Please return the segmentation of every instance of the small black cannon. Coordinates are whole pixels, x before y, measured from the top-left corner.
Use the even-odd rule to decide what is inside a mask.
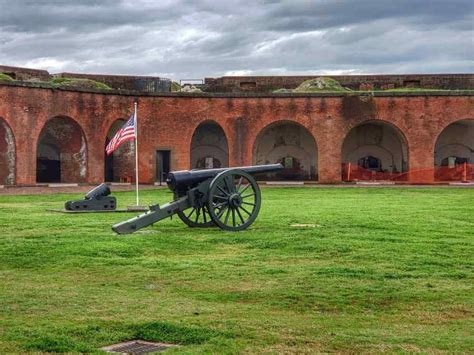
[[[101,211],[102,210],[116,210],[116,197],[109,196],[111,192],[109,187],[104,183],[103,183],[88,192],[83,200],[69,201],[65,202],[65,209],[70,211],[91,210]]]
[[[167,179],[167,185],[174,193],[174,201],[166,204],[161,207],[157,204],[151,206],[149,211],[131,219],[114,225],[112,229],[119,234],[125,234],[132,233],[140,229],[177,214],[182,221],[191,227],[208,227],[216,225],[222,229],[232,231],[237,231],[245,229],[252,224],[257,217],[261,203],[261,195],[259,187],[252,175],[254,174],[275,172],[284,168],[280,164],[243,167],[212,169],[200,169],[185,171],[170,172]]]

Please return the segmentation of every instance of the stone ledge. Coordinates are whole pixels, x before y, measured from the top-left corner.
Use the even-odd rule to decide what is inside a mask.
[[[375,182],[367,181],[359,181],[355,183],[357,184],[355,185],[395,185],[395,182],[391,181],[373,181]]]
[[[57,187],[76,187],[80,185],[77,183],[50,183],[46,185],[46,186],[54,188]]]
[[[280,186],[287,185],[296,185],[301,186],[299,185],[304,185],[304,181],[268,181],[264,183],[267,185],[276,185]]]

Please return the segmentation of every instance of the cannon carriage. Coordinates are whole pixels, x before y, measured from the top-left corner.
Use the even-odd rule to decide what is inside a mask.
[[[116,198],[112,196],[108,196],[111,194],[110,188],[104,183],[103,183],[88,192],[82,200],[67,201],[65,204],[65,210],[70,211],[114,211],[116,208]]]
[[[190,227],[206,227],[217,226],[224,230],[235,231],[244,230],[254,222],[258,215],[261,204],[261,197],[260,188],[252,175],[256,174],[276,172],[283,168],[281,164],[266,165],[230,168],[210,169],[200,169],[185,171],[170,172],[167,179],[167,184],[174,194],[174,201],[161,206],[157,204],[150,206],[150,210],[143,214],[126,221],[115,224],[112,228],[117,234],[128,234],[140,229],[177,214],[180,219]]]

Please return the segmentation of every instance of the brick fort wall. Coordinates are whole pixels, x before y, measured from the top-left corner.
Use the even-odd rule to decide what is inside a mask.
[[[253,161],[253,148],[260,133],[267,127],[278,122],[293,122],[305,128],[315,140],[317,147],[318,179],[320,183],[341,183],[341,153],[344,140],[352,128],[371,121],[384,122],[396,128],[405,139],[408,149],[408,164],[410,170],[431,169],[434,163],[434,149],[437,138],[447,126],[460,120],[474,119],[474,97],[472,93],[416,93],[412,94],[384,93],[371,95],[315,94],[284,95],[280,94],[157,94],[84,91],[35,87],[30,85],[0,84],[0,118],[12,132],[15,156],[14,180],[17,185],[36,185],[38,140],[44,128],[50,120],[57,117],[76,122],[81,129],[84,143],[80,157],[86,157],[84,179],[76,179],[93,185],[103,181],[105,160],[104,148],[107,135],[115,120],[129,117],[132,112],[134,100],[138,102],[138,112],[140,183],[153,183],[156,179],[156,150],[167,150],[171,152],[171,170],[189,169],[191,160],[191,145],[193,133],[202,122],[214,122],[222,128],[228,143],[229,166],[251,165]],[[430,182],[431,178],[422,178],[410,176],[411,182]],[[62,144],[78,144],[73,140]],[[75,176],[72,172],[65,176]]]

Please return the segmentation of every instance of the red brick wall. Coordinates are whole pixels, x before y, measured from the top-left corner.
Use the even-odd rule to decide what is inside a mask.
[[[87,143],[87,182],[94,184],[102,181],[104,176],[104,142],[109,128],[116,119],[130,116],[134,101],[138,100],[140,182],[151,183],[155,180],[155,151],[161,149],[171,149],[171,169],[188,169],[190,162],[190,149],[193,132],[200,123],[207,120],[213,120],[222,126],[228,140],[230,166],[251,164],[254,142],[259,132],[274,121],[288,120],[302,124],[313,136],[318,146],[319,180],[324,183],[341,182],[341,151],[344,138],[353,127],[369,120],[383,120],[391,123],[402,131],[408,143],[409,170],[433,168],[433,152],[436,139],[443,129],[451,123],[463,119],[474,118],[474,95],[449,95],[419,94],[406,96],[383,94],[373,96],[331,96],[309,95],[289,96],[189,95],[148,95],[136,96],[68,91],[1,84],[0,89],[0,114],[12,129],[17,146],[16,184],[34,184],[36,180],[36,149],[38,136],[49,118],[57,116],[71,117],[82,127]]]

